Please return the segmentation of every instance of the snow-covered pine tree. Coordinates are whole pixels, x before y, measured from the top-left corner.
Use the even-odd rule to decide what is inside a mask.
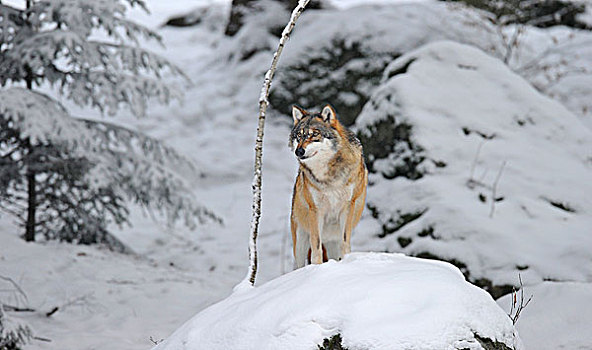
[[[166,60],[140,47],[137,41],[141,38],[160,39],[156,33],[125,18],[126,4],[121,0],[104,1],[84,0],[54,0],[50,1],[27,1],[25,10],[0,4],[0,85],[11,87],[0,92],[0,204],[3,210],[14,215],[25,229],[25,240],[33,241],[38,233],[48,238],[88,244],[102,242],[123,250],[122,245],[107,232],[109,222],[121,224],[127,221],[126,199],[164,214],[172,221],[182,219],[190,226],[214,215],[195,201],[179,171],[194,172],[191,163],[154,139],[109,123],[72,118],[66,109],[50,97],[34,90],[45,81],[78,105],[95,107],[112,116],[122,107],[128,107],[135,116],[145,116],[147,98],[156,98],[164,104],[179,96],[177,92],[161,80],[163,74],[183,75],[181,71]],[[128,0],[129,5],[145,7],[143,0]]]
[[[0,350],[17,350],[21,348],[32,336],[31,330],[28,326],[19,324],[14,322],[9,318],[5,314],[1,303],[0,305]]]

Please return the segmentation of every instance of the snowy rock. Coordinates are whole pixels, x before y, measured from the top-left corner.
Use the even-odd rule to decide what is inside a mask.
[[[379,227],[363,226],[354,237],[353,245],[370,251],[401,251],[413,256],[442,258],[460,267],[469,280],[487,289],[496,297],[509,292],[521,273],[526,284],[539,283],[546,279],[588,281],[592,273],[589,255],[592,205],[588,194],[592,192],[592,132],[575,116],[559,103],[541,94],[498,60],[473,47],[453,42],[435,42],[402,56],[387,68],[384,81],[365,106],[356,124],[362,139],[382,139],[377,133],[377,125],[407,124],[410,134],[403,143],[394,143],[390,153],[377,155],[364,145],[375,172],[371,177],[367,203]],[[412,156],[418,158],[415,166],[421,176],[392,176]]]
[[[521,343],[509,318],[485,291],[466,282],[461,271],[447,263],[383,253],[353,253],[340,262],[331,261],[321,265],[311,265],[284,275],[258,287],[237,291],[224,300],[206,309],[187,322],[165,341],[156,346],[154,350],[209,349],[307,349],[314,349],[327,338],[340,334],[345,349],[489,349],[486,344],[494,344],[501,349],[522,349]]]
[[[319,108],[329,101],[339,113],[340,119],[345,125],[352,125],[379,82],[384,68],[395,58],[428,42],[446,39],[458,41],[493,51],[499,51],[488,25],[476,26],[467,23],[463,13],[443,3],[427,2],[362,6],[343,10],[321,10],[303,14],[282,58],[282,68],[278,70],[270,98],[271,107],[281,114],[288,114],[290,105],[295,103],[310,108]]]

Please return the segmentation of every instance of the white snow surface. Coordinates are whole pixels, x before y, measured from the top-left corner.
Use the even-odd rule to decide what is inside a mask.
[[[256,288],[238,291],[195,316],[154,349],[159,350],[225,349],[247,350],[281,349],[302,350],[312,349],[326,338],[340,332],[345,347],[352,350],[363,349],[450,349],[455,348],[482,349],[474,335],[490,338],[517,349],[521,348],[519,339],[515,337],[512,322],[485,291],[466,282],[458,269],[447,263],[384,253],[352,253],[339,262],[331,261],[321,265],[308,266],[284,275]]]

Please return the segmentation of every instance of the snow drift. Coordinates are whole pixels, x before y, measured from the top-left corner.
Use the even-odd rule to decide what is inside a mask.
[[[169,338],[157,346],[154,350],[207,349],[279,349],[304,350],[314,349],[326,338],[340,333],[347,349],[482,349],[479,339],[489,339],[516,350],[522,348],[510,319],[485,291],[466,282],[461,271],[447,263],[383,253],[353,253],[340,262],[331,261],[320,265],[310,265],[287,274],[256,288],[238,290],[226,299],[206,309],[187,322]]]

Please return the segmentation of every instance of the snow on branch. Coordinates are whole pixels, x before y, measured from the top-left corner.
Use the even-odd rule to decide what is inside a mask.
[[[20,130],[22,139],[28,138],[32,145],[52,143],[73,146],[85,146],[93,137],[88,128],[72,119],[62,105],[44,94],[21,88],[16,87],[0,91],[0,123],[5,131],[8,127],[8,123],[12,123],[11,128]]]
[[[150,29],[126,19],[125,14],[127,7],[124,0],[110,1],[78,0],[53,0],[36,2],[26,10],[15,9],[8,6],[0,5],[0,37],[3,44],[0,48],[0,85],[4,86],[26,81],[29,87],[39,86],[46,80],[56,87],[70,99],[80,106],[91,106],[111,115],[115,114],[120,108],[127,106],[135,116],[144,116],[146,111],[146,99],[155,98],[161,103],[169,103],[171,99],[181,100],[181,91],[166,82],[164,76],[181,77],[189,80],[178,67],[164,58],[140,47],[140,39],[145,38],[161,42],[160,36]],[[130,5],[145,8],[145,1],[129,0]],[[97,33],[106,38],[99,40],[92,38]]]

